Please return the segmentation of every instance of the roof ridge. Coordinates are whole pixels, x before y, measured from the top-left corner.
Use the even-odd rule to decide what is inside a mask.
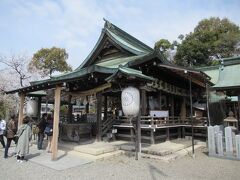
[[[115,34],[119,35],[130,42],[141,46],[141,48],[142,48],[149,51],[154,51],[154,49],[144,43],[128,33],[117,26],[113,24],[109,21],[105,19],[104,18],[105,23],[104,28],[107,29]]]

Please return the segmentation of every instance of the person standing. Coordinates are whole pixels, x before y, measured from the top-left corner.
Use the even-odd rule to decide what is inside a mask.
[[[42,145],[44,137],[44,131],[46,127],[47,123],[47,115],[45,112],[42,116],[41,120],[37,126],[39,128],[38,137],[38,150],[41,150],[42,149]]]
[[[5,148],[4,133],[6,129],[6,124],[5,120],[4,120],[0,118],[0,141],[3,147],[4,148]]]
[[[15,136],[15,135],[17,131],[17,129],[15,119],[15,115],[11,115],[11,119],[10,120],[7,124],[7,137],[6,135],[7,139],[7,145],[5,147],[4,158],[7,158],[8,156],[8,150],[11,144],[12,140],[16,141],[15,142],[15,144],[17,144],[17,140]]]
[[[48,138],[48,144],[46,149],[48,153],[51,153],[52,151],[52,142],[53,128],[53,120],[50,114],[47,118],[47,124],[45,130],[46,131],[44,131]]]
[[[27,115],[23,120],[23,124],[19,127],[19,129],[17,133],[18,141],[16,149],[17,157],[17,161],[21,163],[24,159],[24,156],[29,153],[29,143],[31,139],[31,128],[29,124],[30,119]]]

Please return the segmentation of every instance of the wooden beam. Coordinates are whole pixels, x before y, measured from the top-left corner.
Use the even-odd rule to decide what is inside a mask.
[[[61,95],[61,87],[59,86],[58,85],[55,89],[55,95],[54,110],[54,114],[53,129],[52,146],[52,160],[56,160],[57,158],[58,144],[58,140],[59,124],[60,107]]]
[[[25,95],[26,94],[22,93],[20,95],[19,110],[19,115],[18,124],[18,128],[19,128],[21,124],[22,126],[23,118],[23,111],[24,107]]]

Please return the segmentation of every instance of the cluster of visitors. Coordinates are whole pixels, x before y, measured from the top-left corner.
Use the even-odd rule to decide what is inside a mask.
[[[8,158],[9,156],[8,151],[12,141],[16,144],[15,152],[14,153],[16,156],[19,163],[23,162],[24,158],[29,152],[29,144],[31,140],[32,136],[32,127],[31,118],[27,116],[23,118],[23,124],[18,127],[17,117],[16,119],[15,115],[11,115],[10,119],[6,124],[6,121],[0,118],[0,141],[4,149],[4,158]],[[39,123],[37,125],[38,132],[37,133],[38,137],[37,142],[37,146],[38,150],[44,149],[43,148],[43,141],[46,134],[48,141],[48,142],[46,150],[49,154],[50,153],[52,152],[52,146],[53,124],[53,120],[51,116],[47,114],[43,114],[41,119]],[[6,145],[4,140],[4,136],[5,136],[7,140]]]

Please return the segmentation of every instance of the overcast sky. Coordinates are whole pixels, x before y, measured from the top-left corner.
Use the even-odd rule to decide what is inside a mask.
[[[240,0],[51,0],[0,0],[0,55],[19,54],[24,53],[31,57],[35,52],[41,48],[49,48],[55,46],[65,48],[69,54],[68,62],[74,69],[80,65],[93,48],[100,34],[104,24],[103,18],[107,19],[114,24],[153,48],[155,42],[161,38],[165,38],[171,41],[177,39],[179,34],[186,34],[193,30],[193,29],[201,19],[213,16],[226,17],[238,25],[240,25]]]

